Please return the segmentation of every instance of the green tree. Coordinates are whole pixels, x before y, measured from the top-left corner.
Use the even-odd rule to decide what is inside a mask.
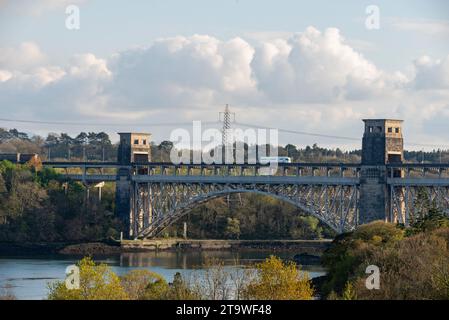
[[[79,269],[80,281],[80,285],[79,289],[68,289],[66,286],[65,281],[58,281],[52,284],[49,284],[49,290],[48,299],[51,300],[126,300],[129,298],[121,283],[120,278],[105,264],[96,264],[90,257],[86,257],[77,263]]]
[[[341,294],[345,287],[347,282],[352,280],[352,277],[359,272],[364,274],[364,270],[361,269],[362,263],[373,255],[377,247],[391,247],[404,237],[404,230],[400,229],[396,225],[380,221],[376,221],[371,223],[359,226],[354,232],[339,235],[334,240],[330,248],[326,250],[322,257],[322,263],[328,270],[327,279],[322,289],[325,296],[329,295],[331,291],[335,291],[337,294]]]
[[[249,299],[272,300],[308,300],[313,299],[314,291],[309,280],[308,273],[298,270],[296,265],[292,262],[283,262],[281,259],[271,256],[262,263],[256,265],[256,269],[258,274],[256,278],[248,283],[244,291],[245,293],[245,297]]]
[[[449,218],[445,215],[441,209],[437,208],[435,204],[431,204],[426,213],[420,218],[415,222],[411,224],[411,227],[406,230],[407,235],[412,235],[417,234],[423,232],[427,232],[435,230],[439,228],[445,227],[449,227]]]
[[[121,284],[128,296],[132,300],[141,300],[146,299],[150,296],[149,287],[151,288],[155,282],[165,282],[162,276],[156,273],[152,272],[148,270],[134,270],[121,277]],[[166,290],[157,293],[157,297],[153,292],[152,298],[162,298],[166,294]],[[166,288],[168,291],[168,286]]]
[[[322,237],[322,229],[317,218],[310,216],[299,216],[294,219],[294,222],[291,227],[289,233],[293,239],[318,239]]]
[[[342,294],[342,300],[356,300],[357,298],[356,292],[354,291],[354,287],[351,282],[348,281],[346,284]]]
[[[168,284],[163,277],[160,278],[147,284],[145,291],[142,297],[143,300],[165,300],[170,289]]]
[[[189,287],[186,282],[183,278],[181,274],[178,272],[174,275],[174,278],[173,283],[170,284],[170,287],[167,293],[166,298],[168,300],[193,300],[200,299],[200,294],[195,292],[190,288]]]
[[[235,239],[239,239],[240,235],[240,222],[238,219],[234,218],[227,218],[227,224],[225,230],[225,236]]]

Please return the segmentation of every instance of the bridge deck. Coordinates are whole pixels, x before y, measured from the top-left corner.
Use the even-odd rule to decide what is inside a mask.
[[[109,182],[116,181],[117,179],[117,175],[107,175],[103,174],[103,175],[100,174],[96,175],[92,174],[88,175],[76,174],[64,174],[63,176],[71,180],[79,181],[94,182],[100,182],[105,181]]]
[[[179,183],[193,183],[216,184],[294,184],[299,184],[332,185],[355,185],[359,183],[359,178],[339,177],[311,176],[208,176],[194,175],[190,176],[182,175],[184,176],[164,175],[135,175],[131,177],[132,181],[141,183],[150,182]]]
[[[419,178],[388,178],[387,181],[388,184],[396,186],[410,186],[435,187],[440,187],[449,186],[449,178],[433,178],[421,177]]]
[[[66,172],[65,177],[74,180],[90,182],[109,181],[115,181],[119,178],[115,173],[88,172],[89,169],[118,169],[123,168],[130,169],[134,168],[135,174],[131,175],[131,180],[138,183],[156,182],[175,183],[205,183],[209,184],[218,183],[261,184],[293,184],[338,185],[358,185],[360,181],[360,172],[361,164],[351,163],[278,163],[278,175],[261,175],[258,170],[269,166],[265,164],[177,164],[162,162],[136,163],[127,166],[123,166],[115,162],[66,162],[56,161],[54,162],[43,162],[43,165],[63,169],[77,168],[82,170],[82,174]],[[388,174],[387,184],[398,186],[434,186],[438,187],[449,186],[449,178],[448,174],[449,164],[445,163],[437,164],[407,163],[403,164],[390,164],[386,166]],[[402,170],[404,177],[393,178],[393,170]],[[438,172],[432,176],[432,172]]]

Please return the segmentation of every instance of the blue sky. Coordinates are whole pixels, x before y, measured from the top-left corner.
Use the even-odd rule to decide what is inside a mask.
[[[217,111],[228,101],[244,120],[255,120],[264,125],[356,136],[360,135],[360,128],[353,124],[361,117],[405,117],[413,141],[444,143],[448,129],[435,130],[449,115],[447,98],[449,94],[449,1],[272,1],[240,0],[218,1],[196,0],[189,1],[53,0],[0,0],[0,117],[62,120],[67,117],[78,121],[124,119],[118,108],[127,112],[127,121],[168,121],[167,109],[180,119],[193,120],[200,117],[215,119]],[[81,30],[71,31],[65,28],[65,7],[74,3],[80,7]],[[380,10],[380,30],[368,30],[365,26],[367,5],[377,5]],[[172,72],[157,68],[164,62]],[[42,128],[29,126],[29,130],[44,132]],[[196,78],[191,84],[182,79],[189,77]],[[168,133],[156,131],[156,136],[161,138]],[[174,46],[183,48],[171,56]],[[137,70],[130,70],[129,65],[138,65]],[[270,113],[278,114],[283,113],[274,120]],[[90,95],[83,100],[76,97]],[[208,38],[197,38],[193,35],[200,35]],[[322,141],[333,146],[331,141]]]
[[[157,38],[180,35],[207,34],[223,39],[239,36],[250,38],[250,34],[265,32],[300,32],[311,25],[319,29],[337,26],[347,39],[352,40],[365,55],[383,67],[391,69],[405,66],[406,62],[422,54],[443,55],[449,52],[449,41],[444,41],[445,34],[408,33],[391,26],[391,19],[399,19],[445,21],[449,21],[449,3],[444,0],[437,1],[409,0],[387,1],[364,1],[354,0],[340,1],[318,0],[314,1],[230,0],[225,1],[195,0],[190,1],[168,0],[135,0],[131,1],[115,0],[94,0],[80,3],[82,28],[76,32],[68,32],[64,27],[64,6],[45,9],[39,14],[27,14],[26,8],[19,11],[4,10],[0,13],[1,21],[0,41],[4,45],[16,45],[23,41],[35,41],[47,52],[56,58],[63,59],[74,53],[92,52],[102,56],[106,56],[133,46],[148,44]],[[365,29],[364,22],[366,17],[365,8],[373,3],[380,8],[381,18],[381,29],[373,31]]]

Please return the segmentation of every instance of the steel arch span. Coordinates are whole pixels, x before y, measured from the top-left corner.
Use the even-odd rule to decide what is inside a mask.
[[[267,184],[228,184],[174,183],[150,182],[148,183],[134,183],[133,187],[130,218],[131,236],[136,239],[157,237],[161,232],[195,207],[212,199],[235,193],[253,193],[271,196],[291,204],[298,208],[305,213],[315,217],[338,233],[353,230],[358,223],[358,185],[316,185],[282,184],[277,185]]]

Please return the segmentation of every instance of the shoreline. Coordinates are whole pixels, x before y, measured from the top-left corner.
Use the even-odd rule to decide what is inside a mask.
[[[152,239],[150,240],[141,240],[105,241],[69,243],[65,242],[43,243],[12,243],[0,242],[0,256],[49,255],[103,255],[140,252],[179,251],[215,251],[226,250],[237,251],[242,249],[247,250],[299,251],[310,254],[317,255],[321,255],[324,250],[329,247],[331,240],[327,239],[321,240],[228,240],[206,239]]]
[[[122,240],[121,246],[125,252],[169,251],[212,251],[227,250],[236,251],[241,249],[258,250],[289,251],[296,251],[300,250],[311,254],[316,253],[321,253],[328,248],[332,240],[327,239],[323,240],[228,240],[206,239],[153,239],[149,240]]]

